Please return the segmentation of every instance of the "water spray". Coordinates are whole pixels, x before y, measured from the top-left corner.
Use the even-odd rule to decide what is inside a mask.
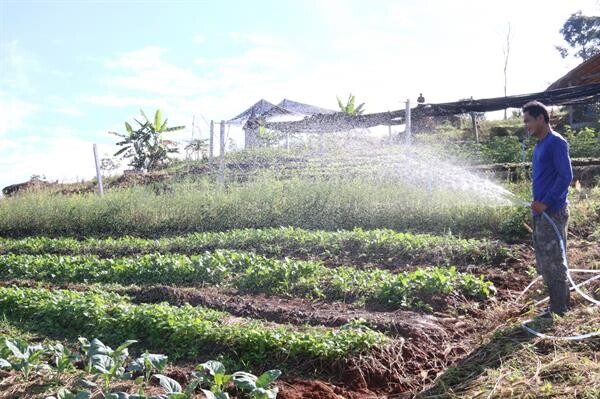
[[[582,269],[570,269],[567,262],[566,245],[558,228],[550,216],[544,211],[541,216],[552,226],[560,244],[561,254],[566,270],[567,277],[571,286],[569,291],[575,291],[589,302],[597,306],[600,305],[600,301],[592,297],[580,288],[594,281],[600,279],[600,270]],[[568,336],[556,336],[543,334],[528,325],[535,320],[533,318],[522,322],[522,328],[528,332],[538,337],[547,339],[571,341],[581,340],[597,336],[600,336],[600,331],[578,335]],[[572,273],[579,273],[598,274],[578,284],[573,280]],[[516,300],[518,301],[535,283],[541,279],[541,276],[538,276],[523,290]],[[511,193],[511,198],[518,204],[529,208],[530,204]],[[549,296],[533,304],[537,306],[549,300]]]

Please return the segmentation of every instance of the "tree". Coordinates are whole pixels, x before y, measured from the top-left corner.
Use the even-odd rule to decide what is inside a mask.
[[[361,115],[365,112],[364,107],[365,103],[361,103],[357,108],[355,105],[355,96],[350,93],[346,104],[343,104],[339,97],[335,97],[337,98],[338,105],[341,111],[342,112],[351,115]]]
[[[155,169],[167,163],[169,159],[167,154],[179,152],[174,142],[162,139],[162,134],[184,129],[184,126],[167,127],[168,118],[163,121],[160,110],[156,110],[153,123],[149,120],[143,110],[139,110],[145,121],[144,123],[134,119],[140,127],[135,131],[128,122],[125,122],[127,133],[123,134],[114,132],[108,132],[124,139],[116,144],[123,147],[113,155],[125,158],[132,158],[129,165],[138,170],[144,169],[149,170]]]
[[[582,15],[582,11],[578,11],[570,16],[566,21],[560,31],[568,45],[574,52],[574,55],[584,60],[586,60],[599,53],[600,53],[600,16],[588,16]],[[569,54],[569,50],[565,47],[560,46],[556,46],[556,48],[564,59]]]

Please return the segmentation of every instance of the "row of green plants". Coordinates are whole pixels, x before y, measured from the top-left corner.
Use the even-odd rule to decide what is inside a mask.
[[[488,126],[486,131],[479,133],[485,137],[477,144],[473,139],[473,132],[470,123],[466,129],[461,129],[448,124],[441,125],[435,130],[435,134],[424,133],[416,135],[416,140],[438,149],[454,159],[474,164],[509,163],[531,162],[533,150],[537,140],[526,135],[521,118],[493,123],[493,126]],[[586,127],[577,130],[567,126],[557,131],[568,141],[571,158],[600,158],[600,132],[594,128]]]
[[[188,305],[178,307],[165,304],[131,304],[126,297],[92,288],[85,292],[36,288],[4,287],[0,289],[0,314],[10,321],[18,322],[28,330],[48,335],[69,338],[94,335],[110,344],[115,344],[135,337],[145,347],[151,350],[164,350],[174,359],[196,359],[203,356],[227,356],[234,364],[258,365],[300,362],[309,359],[332,360],[367,351],[374,346],[384,342],[384,336],[365,327],[357,328],[349,326],[338,329],[329,329],[313,327],[295,328],[287,326],[268,324],[246,319],[236,319],[226,313]]]
[[[92,254],[104,257],[113,257],[152,253],[173,253],[192,254],[219,249],[243,250],[254,251],[268,256],[314,258],[336,262],[375,263],[379,265],[400,266],[407,264],[431,263],[442,264],[494,264],[506,259],[510,254],[509,248],[505,245],[485,239],[465,239],[450,235],[438,236],[423,234],[402,233],[387,229],[369,230],[356,229],[336,232],[322,231],[312,231],[290,227],[288,228],[241,229],[224,232],[212,232],[194,233],[182,236],[165,237],[154,240],[132,237],[109,238],[105,239],[89,238],[82,240],[66,238],[31,237],[20,239],[0,238],[0,254],[49,254],[72,255]]]
[[[403,308],[430,309],[430,305],[438,296],[463,296],[471,299],[484,300],[494,293],[494,286],[482,276],[459,272],[453,267],[440,267],[424,268],[409,272],[393,273],[387,270],[375,268],[358,269],[351,267],[328,268],[321,263],[288,259],[280,260],[272,259],[250,253],[242,253],[227,251],[218,251],[195,256],[152,254],[131,258],[99,258],[95,256],[23,255],[0,255],[0,279],[28,279],[51,282],[111,283],[126,284],[167,284],[197,286],[215,286],[232,287],[244,292],[268,294],[375,304],[394,309]]]
[[[0,369],[6,372],[18,373],[23,381],[27,382],[36,377],[40,377],[51,390],[57,392],[56,396],[50,396],[46,399],[89,399],[95,394],[100,394],[106,399],[189,399],[199,390],[208,399],[229,399],[229,391],[235,391],[237,398],[275,399],[279,389],[271,385],[281,374],[281,370],[269,370],[259,376],[246,372],[240,371],[228,374],[224,364],[218,361],[212,360],[196,365],[185,387],[175,380],[163,374],[168,364],[168,356],[145,351],[136,357],[130,355],[128,348],[137,343],[137,340],[127,340],[114,349],[95,338],[90,341],[83,337],[79,337],[79,346],[73,350],[59,342],[44,344],[40,343],[32,344],[19,339],[5,338],[0,341]],[[115,392],[113,388],[116,383],[130,380],[136,393]],[[160,395],[146,395],[148,388],[152,380],[157,381],[165,392]],[[73,392],[64,387],[66,377],[78,377]]]
[[[526,231],[507,229],[506,220],[515,217],[525,221],[527,216],[512,206],[492,206],[471,193],[439,188],[432,190],[406,182],[368,179],[293,178],[286,180],[263,176],[245,184],[234,182],[223,189],[206,179],[189,183],[172,184],[167,193],[159,194],[149,187],[109,190],[103,198],[93,194],[64,195],[41,192],[26,193],[0,201],[0,237],[51,236],[100,237],[129,235],[155,238],[162,236],[208,231],[224,231],[243,228],[262,228],[290,226],[313,230],[349,230],[359,227],[365,229],[388,229],[414,233],[453,234],[471,237],[513,237]]]

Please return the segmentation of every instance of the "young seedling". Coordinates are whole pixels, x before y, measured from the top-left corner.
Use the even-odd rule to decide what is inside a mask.
[[[85,370],[88,374],[92,372],[92,366],[91,357],[89,353],[90,347],[91,345],[87,338],[83,337],[79,337],[78,340],[80,342],[81,346],[81,350],[84,355],[85,365]]]
[[[54,396],[47,397],[46,399],[88,399],[92,396],[90,392],[86,390],[80,391],[79,392],[75,394],[65,388],[61,388],[58,392],[56,397]]]
[[[36,371],[48,368],[48,365],[42,362],[42,357],[45,351],[41,344],[33,345],[28,345],[27,343],[20,340],[5,339],[5,345],[11,353],[10,359],[1,359],[5,361],[0,363],[0,367],[2,365],[6,367],[8,362],[13,369],[21,372],[26,382],[29,378],[31,371]]]
[[[93,368],[101,377],[104,381],[104,391],[106,395],[109,390],[111,381],[115,379],[121,379],[123,380],[131,378],[131,373],[126,373],[124,365],[126,360],[129,356],[127,347],[138,341],[134,340],[129,340],[124,343],[114,350],[97,339],[92,339],[88,352]]]
[[[223,391],[225,386],[225,385],[233,380],[233,376],[226,373],[225,366],[220,362],[211,360],[204,363],[197,365],[195,369],[199,372],[194,375],[202,382],[208,383],[210,386],[210,393],[221,395],[228,395]],[[215,396],[219,399],[222,398],[219,396]]]
[[[74,368],[73,362],[76,358],[75,354],[71,352],[68,348],[65,348],[61,343],[57,343],[50,346],[49,349],[53,354],[52,363],[55,368],[56,372],[56,381],[60,382],[62,376],[65,372]]]
[[[188,384],[184,390],[178,382],[164,375],[160,374],[155,374],[154,377],[158,379],[161,386],[165,391],[168,399],[190,399],[193,395],[194,391],[201,382],[201,380],[197,378],[193,378]],[[228,396],[224,396],[223,399],[228,399]],[[221,399],[221,397],[217,398]]]
[[[236,387],[243,391],[248,393],[251,398],[260,399],[273,399],[277,398],[278,388],[269,386],[281,375],[281,370],[270,370],[257,377],[252,374],[244,372],[237,372],[233,374],[233,381]]]
[[[127,367],[128,371],[133,372],[141,372],[143,375],[137,378],[136,381],[137,384],[143,383],[144,388],[147,385],[151,377],[153,371],[155,370],[160,373],[163,371],[167,364],[168,357],[164,355],[160,354],[151,354],[146,351],[143,355],[132,362]]]

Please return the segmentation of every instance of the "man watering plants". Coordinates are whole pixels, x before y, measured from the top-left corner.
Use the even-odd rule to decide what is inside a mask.
[[[525,125],[528,133],[537,139],[533,154],[532,165],[532,182],[533,200],[531,204],[533,219],[533,241],[536,259],[536,269],[546,283],[549,293],[550,303],[548,312],[543,316],[550,317],[552,313],[562,315],[568,310],[570,301],[569,284],[566,269],[566,260],[562,257],[561,244],[553,227],[548,221],[542,217],[542,213],[546,212],[556,225],[566,246],[569,213],[567,197],[568,189],[573,177],[568,144],[562,136],[551,129],[549,122],[549,114],[545,105],[537,101],[533,101],[524,105],[522,109]]]

